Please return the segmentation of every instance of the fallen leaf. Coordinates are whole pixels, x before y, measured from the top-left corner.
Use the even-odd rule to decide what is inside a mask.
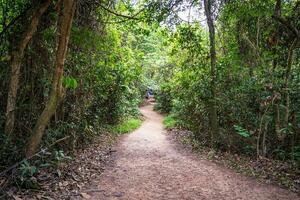
[[[83,193],[80,193],[83,198],[86,199],[90,199],[91,197],[89,194],[85,193],[81,192]]]
[[[17,196],[13,196],[15,195],[11,196],[15,199],[13,200],[21,200],[23,199]]]

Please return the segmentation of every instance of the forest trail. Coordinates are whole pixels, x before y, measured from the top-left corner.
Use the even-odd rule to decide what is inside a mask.
[[[148,105],[140,109],[145,117],[145,121],[140,128],[132,133],[125,136],[116,147],[113,157],[115,159],[113,164],[106,169],[99,179],[95,179],[88,187],[81,189],[84,199],[116,199],[145,200],[149,199],[162,200],[177,199],[218,200],[222,199],[235,200],[240,199],[250,200],[255,199],[262,200],[266,199],[275,200],[279,199],[290,200],[300,199],[297,195],[288,191],[275,186],[259,183],[254,179],[236,173],[207,160],[201,159],[191,153],[181,149],[169,139],[164,130],[162,122],[163,118],[160,114],[152,111],[152,105]]]

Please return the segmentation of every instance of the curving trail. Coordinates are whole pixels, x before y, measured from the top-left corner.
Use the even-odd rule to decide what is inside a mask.
[[[167,138],[164,132],[162,121],[162,116],[153,111],[151,104],[140,109],[145,117],[143,125],[137,130],[132,133],[125,136],[116,147],[114,155],[115,163],[107,168],[98,180],[97,179],[88,187],[82,190],[84,199],[93,199],[106,200],[115,199],[146,200],[150,199],[157,200],[171,200],[169,199],[188,200],[192,199],[203,200],[219,200],[223,199],[230,200],[255,200],[277,200],[281,199],[286,200],[293,200],[300,199],[297,195],[288,191],[272,185],[262,184],[251,178],[239,174],[206,160],[202,160],[191,153],[180,150]]]

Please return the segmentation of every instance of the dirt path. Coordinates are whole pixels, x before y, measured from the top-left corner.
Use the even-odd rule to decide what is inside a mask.
[[[190,153],[179,150],[175,146],[167,137],[164,132],[162,122],[162,116],[153,111],[150,105],[142,108],[142,112],[146,119],[142,126],[134,132],[124,137],[116,148],[114,155],[115,163],[106,169],[99,179],[94,181],[90,186],[81,191],[83,195],[86,199],[116,199],[145,200],[149,199],[162,200],[176,199],[181,200],[185,199],[210,200],[233,199],[231,200],[243,199],[248,200],[255,199],[262,200],[267,199],[274,200],[278,199],[291,200],[300,199],[293,193],[275,186],[258,183],[254,179],[235,173],[228,169],[219,166],[209,161],[198,158]]]

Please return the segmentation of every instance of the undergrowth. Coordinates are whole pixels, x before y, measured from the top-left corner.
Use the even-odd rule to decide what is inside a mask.
[[[274,183],[289,189],[294,192],[299,193],[300,184],[299,183],[299,176],[300,172],[296,162],[288,161],[283,161],[274,159],[270,159],[262,157],[256,159],[253,157],[246,154],[240,153],[235,153],[228,151],[224,151],[216,149],[213,149],[204,144],[206,143],[196,138],[195,134],[190,131],[177,129],[168,130],[180,143],[189,148],[200,156],[219,164],[231,169],[239,173],[254,177],[262,182],[269,183]]]
[[[173,115],[169,115],[165,117],[163,121],[163,123],[166,129],[170,129],[175,127],[178,123],[178,122],[174,116]]]
[[[121,134],[128,133],[140,127],[142,123],[142,120],[139,118],[130,118],[116,125],[109,127],[109,130],[113,133],[117,134]]]

